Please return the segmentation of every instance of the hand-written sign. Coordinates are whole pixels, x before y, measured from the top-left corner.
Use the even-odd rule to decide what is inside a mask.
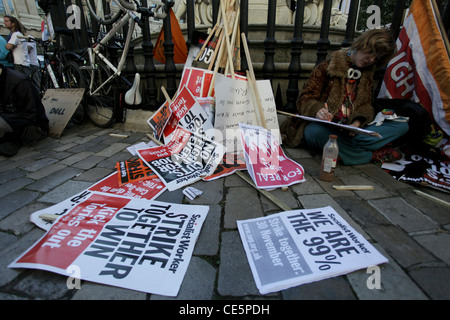
[[[76,111],[82,100],[85,89],[81,88],[76,89],[48,89],[42,99],[42,102],[46,111],[47,118],[49,119],[49,125],[50,129],[49,136],[57,138],[61,135],[64,129],[74,113]]]
[[[227,147],[227,152],[241,151],[242,147],[239,140],[239,123],[254,125],[262,125],[261,120],[257,106],[255,95],[248,81],[238,79],[234,80],[223,75],[217,73],[215,84],[216,101],[215,128],[215,140],[221,143]],[[280,142],[279,126],[276,111],[275,101],[271,85],[269,80],[260,80],[256,82],[260,97],[267,129],[271,130]]]

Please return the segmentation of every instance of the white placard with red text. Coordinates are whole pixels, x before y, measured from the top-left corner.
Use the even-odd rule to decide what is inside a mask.
[[[59,216],[64,215],[67,211],[66,202],[71,204],[71,207],[76,205],[80,199],[94,192],[99,193],[103,193],[106,195],[115,195],[120,197],[144,199],[149,200],[154,200],[167,189],[163,182],[158,178],[149,179],[145,180],[132,182],[119,186],[118,172],[116,171],[93,185],[63,202],[54,205],[50,207],[35,212],[31,215],[30,220],[39,227],[47,231],[52,227],[52,221],[43,219],[39,216],[46,214],[54,216]]]
[[[139,156],[165,184],[170,192],[187,185],[199,180],[212,174],[222,159],[224,154],[224,149],[222,145],[178,126],[172,135],[172,140],[166,145],[138,150],[137,152]]]
[[[247,169],[255,184],[258,188],[265,189],[271,189],[288,186],[305,181],[304,174],[304,170],[302,166],[289,158],[285,155],[276,137],[272,135],[270,131],[258,126],[247,125],[239,123],[241,131],[241,141],[244,151],[245,160]]]
[[[29,249],[11,264],[9,268],[28,268],[46,270],[71,277],[75,269],[75,276],[80,279],[149,293],[171,296],[177,295],[190,261],[196,241],[209,209],[207,206],[184,205],[88,192],[74,203],[69,199],[64,202],[67,212],[56,221],[48,232]]]

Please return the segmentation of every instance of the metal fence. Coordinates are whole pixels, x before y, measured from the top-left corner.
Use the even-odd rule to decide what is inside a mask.
[[[288,69],[288,85],[286,91],[287,103],[283,106],[276,106],[293,112],[299,93],[299,82],[302,69],[302,50],[304,46],[303,31],[303,20],[306,0],[291,0],[291,8],[295,10],[290,53],[291,58]],[[156,86],[156,75],[157,71],[153,59],[153,45],[151,40],[149,22],[144,20],[144,27],[142,31],[143,41],[142,45],[144,60],[143,75],[146,79],[145,98],[146,104],[141,108],[146,109],[154,109],[158,107],[158,90]],[[275,35],[277,27],[275,22],[276,10],[276,0],[268,0],[267,7],[267,26],[266,37],[264,41],[264,62],[262,68],[262,77],[271,80],[276,76],[277,70],[274,58],[277,42]],[[169,94],[173,95],[177,91],[176,80],[180,76],[173,59],[173,50],[174,46],[171,40],[170,21],[170,15],[162,22],[165,33],[164,50],[166,61],[163,72],[166,80],[165,86]],[[91,25],[86,25],[86,18],[81,11],[81,27],[65,34],[65,46],[67,50],[75,51],[84,49],[92,44],[90,37],[92,30],[99,27],[92,21]],[[332,6],[332,0],[324,0],[322,20],[319,38],[316,44],[317,64],[326,59],[330,49],[330,42],[329,37]],[[74,4],[81,8],[82,0],[67,0],[63,1],[49,0],[47,9],[51,15],[55,29],[66,29],[67,13],[67,7]],[[341,47],[349,47],[355,37],[356,26],[361,0],[351,0],[349,8],[347,25]],[[392,21],[389,26],[395,38],[399,35],[403,17],[409,1],[399,0],[395,4],[395,8],[392,14]],[[195,27],[195,0],[186,0],[187,45],[190,45]],[[240,30],[248,36],[248,30],[249,0],[240,0]],[[447,35],[450,33],[450,0],[437,1]],[[136,67],[134,63],[134,50],[130,47],[125,73],[134,74]],[[220,0],[212,0],[213,24],[215,24],[218,16]],[[241,67],[243,71],[248,70],[248,65],[243,51],[241,57]],[[110,12],[109,2],[103,0],[104,12]],[[383,1],[373,1],[373,5],[381,5]],[[148,0],[142,0],[141,4],[146,7]],[[95,0],[86,0],[93,4]],[[251,45],[252,39],[247,39]]]

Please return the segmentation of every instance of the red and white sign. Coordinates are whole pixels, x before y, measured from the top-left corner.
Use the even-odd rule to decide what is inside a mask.
[[[174,100],[170,104],[170,108],[172,112],[172,116],[165,128],[164,133],[164,139],[166,143],[171,140],[171,136],[177,127],[179,125],[188,130],[204,136],[210,138],[210,139],[214,137],[212,120],[210,116],[199,103],[194,96],[185,85],[180,91]]]
[[[54,222],[50,230],[27,251],[8,266],[12,268],[28,268],[45,270],[72,277],[74,269],[78,270],[76,277],[85,280],[150,293],[172,296],[177,295],[190,261],[195,244],[209,209],[207,206],[182,205],[96,193],[87,192],[79,197],[76,203],[69,199],[60,204],[65,207],[66,213]]]
[[[47,231],[51,228],[52,222],[41,218],[40,215],[47,214],[54,216],[60,216],[66,214],[67,212],[66,202],[70,204],[70,208],[78,204],[80,200],[89,195],[95,193],[100,193],[106,195],[110,195],[128,198],[133,198],[151,200],[155,199],[167,189],[163,182],[159,178],[155,178],[139,181],[130,182],[123,185],[119,186],[118,172],[116,171],[90,187],[58,204],[52,206],[35,212],[31,215],[30,220],[39,227]]]
[[[434,12],[431,0],[414,0],[411,5],[408,16],[397,40],[398,53],[388,64],[382,86],[378,98],[408,99],[421,104],[430,114],[441,129],[450,135],[450,81],[450,58],[443,40],[446,34],[440,30],[436,16],[440,12]]]
[[[168,144],[161,146],[137,150],[139,156],[165,184],[170,192],[179,188],[190,184],[212,174],[223,157],[224,149],[222,145],[215,142],[193,132],[186,130],[181,127],[177,127],[172,136],[172,140]]]
[[[241,142],[243,147],[247,169],[255,184],[258,188],[265,189],[272,189],[280,187],[288,186],[305,181],[304,174],[304,170],[301,165],[286,157],[277,139],[272,135],[270,131],[258,126],[247,125],[239,123],[241,134]]]

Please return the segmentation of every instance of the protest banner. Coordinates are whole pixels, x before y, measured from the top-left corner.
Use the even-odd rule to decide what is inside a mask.
[[[150,179],[157,177],[150,168],[146,165],[139,159],[131,159],[126,161],[121,161],[116,164],[116,166],[118,173],[118,180],[119,186],[132,182]]]
[[[282,290],[295,286],[349,273],[353,271],[388,262],[366,239],[359,234],[331,207],[287,211],[259,218],[237,221],[238,228],[256,285],[261,294],[265,294]]]
[[[119,186],[118,172],[116,171],[93,185],[66,200],[75,206],[79,199],[93,193],[118,196],[118,197],[133,198],[151,200],[156,198],[167,189],[162,181],[158,178],[150,178],[146,180],[132,182]],[[64,203],[59,203],[50,207],[35,212],[30,216],[30,221],[43,229],[48,231],[52,224],[55,217],[63,215],[67,212],[67,210]],[[47,220],[42,218],[41,215],[49,215],[53,217],[53,220]]]
[[[56,221],[47,233],[22,255],[9,265],[9,268],[28,268],[45,270],[63,275],[70,276],[69,269],[77,267],[79,271],[79,277],[84,280],[150,293],[171,296],[177,295],[190,261],[196,241],[209,209],[207,206],[180,205],[142,199],[130,198],[94,193],[82,194],[74,204],[71,200],[63,201],[67,212]]]
[[[217,74],[215,82],[216,106],[216,110],[214,123],[215,133],[215,140],[222,143],[226,148],[227,152],[242,152],[242,147],[240,143],[239,130],[239,122],[252,125],[262,125],[259,122],[260,117],[254,103],[255,99],[249,83],[241,78],[232,79],[221,74]],[[272,130],[279,142],[281,141],[275,103],[271,85],[269,80],[260,80],[256,82],[261,100],[267,129]]]
[[[393,163],[386,163],[382,165],[382,169],[386,170],[393,178],[403,182],[425,186],[440,190],[446,192],[450,192],[450,161],[438,155],[433,156],[431,155],[425,156],[404,150],[404,155],[402,159]]]
[[[143,149],[137,151],[139,156],[165,184],[170,192],[192,183],[212,174],[224,155],[224,146],[195,133],[182,128],[183,127],[177,127],[172,136],[172,140],[165,145],[151,148]]]
[[[172,113],[168,101],[165,101],[165,102],[147,121],[150,127],[152,128],[153,132],[153,136],[158,140],[160,140],[163,134],[164,130],[165,127],[171,117]]]
[[[390,60],[386,70],[378,98],[399,99],[408,99],[422,105],[430,114],[438,126],[449,135],[450,133],[450,84],[448,80],[450,76],[450,60],[448,40],[445,30],[440,28],[440,13],[435,11],[434,0],[414,0],[411,4],[407,18],[397,40],[397,47],[398,51],[395,57]]]
[[[241,131],[241,141],[244,151],[246,166],[248,171],[256,186],[263,189],[271,189],[289,186],[293,184],[300,183],[305,181],[304,174],[304,170],[301,165],[286,157],[277,139],[272,135],[270,131],[258,126],[247,125],[239,123]]]
[[[247,170],[245,159],[243,153],[226,153],[223,157],[222,161],[217,167],[213,174],[203,178],[204,181],[210,181],[218,179],[232,174],[237,171],[242,170]]]
[[[179,85],[180,89],[181,87],[186,86],[194,96],[199,97],[207,97],[210,88],[213,75],[213,71],[192,67],[189,68],[184,68],[180,84]]]
[[[170,104],[170,107],[172,111],[172,116],[164,130],[164,140],[167,144],[171,139],[171,136],[179,124],[184,128],[190,131],[211,139],[214,139],[213,125],[210,114],[206,112],[186,86],[184,86]]]

